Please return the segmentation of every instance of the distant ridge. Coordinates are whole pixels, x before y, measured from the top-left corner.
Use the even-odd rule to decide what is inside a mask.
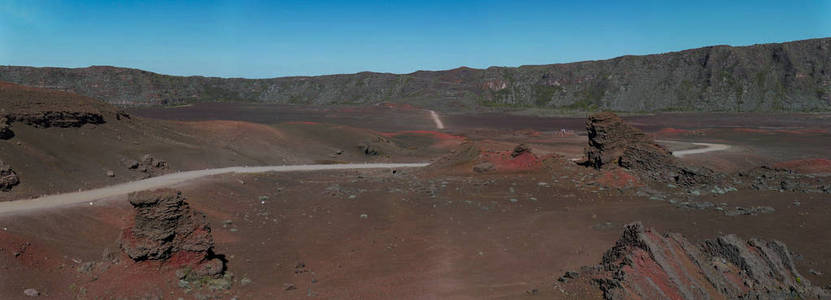
[[[0,80],[31,86],[70,91],[102,100],[117,105],[162,105],[215,101],[235,101],[298,104],[370,104],[382,102],[404,102],[444,111],[477,110],[506,110],[538,107],[584,111],[607,110],[630,112],[653,111],[831,111],[831,37],[782,43],[762,44],[742,47],[712,46],[676,52],[639,56],[624,56],[606,60],[547,65],[477,69],[464,67],[443,71],[422,71],[406,74],[364,72],[352,74],[262,79],[169,76],[135,69],[101,66],[74,69],[62,68],[39,68],[19,66],[0,66]]]

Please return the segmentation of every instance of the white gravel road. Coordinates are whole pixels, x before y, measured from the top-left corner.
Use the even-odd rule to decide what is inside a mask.
[[[730,148],[730,146],[725,144],[705,143],[691,143],[695,145],[704,146],[704,148],[691,149],[678,151],[673,152],[673,155],[677,157],[681,157],[693,154],[698,154],[716,151],[722,151]]]
[[[339,170],[370,169],[424,167],[430,163],[368,163],[366,164],[336,164],[314,165],[295,165],[248,167],[231,167],[180,172],[115,185],[91,190],[44,196],[39,198],[0,202],[0,215],[4,215],[28,211],[88,202],[125,195],[133,192],[164,187],[207,176],[229,173],[252,173]]]

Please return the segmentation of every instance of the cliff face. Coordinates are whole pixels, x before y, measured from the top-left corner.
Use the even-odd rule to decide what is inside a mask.
[[[166,104],[206,101],[249,101],[279,103],[325,104],[363,104],[387,101],[411,103],[444,110],[492,108],[540,107],[582,110],[651,111],[804,111],[831,109],[831,37],[776,44],[765,44],[742,47],[716,46],[669,53],[641,56],[624,56],[608,60],[549,65],[479,69],[461,68],[443,71],[420,71],[408,74],[370,73],[264,79],[216,78],[167,76],[140,70],[111,67],[94,67],[74,69],[0,66],[0,80],[32,86],[66,90],[120,105]]]

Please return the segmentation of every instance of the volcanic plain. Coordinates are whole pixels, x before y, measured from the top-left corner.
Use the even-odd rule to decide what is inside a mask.
[[[698,113],[533,115],[506,113],[437,113],[445,128],[438,130],[429,110],[390,102],[368,106],[315,106],[237,103],[207,103],[184,106],[120,109],[80,95],[5,84],[0,85],[4,131],[0,144],[4,189],[0,201],[16,201],[93,189],[185,171],[240,166],[367,163],[430,163],[422,167],[218,174],[176,183],[155,192],[135,193],[16,212],[0,212],[0,293],[3,299],[180,299],[413,299],[552,298],[557,299],[688,298],[695,294],[728,299],[737,296],[824,298],[831,283],[831,133],[831,115],[819,113]],[[718,150],[676,157],[671,153],[704,147],[701,143],[725,145]],[[20,106],[37,98],[39,106]]]

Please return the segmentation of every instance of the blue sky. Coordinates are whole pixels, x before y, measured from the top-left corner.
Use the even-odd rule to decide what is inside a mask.
[[[611,58],[622,55],[659,53],[718,44],[745,45],[831,36],[831,1],[764,1],[454,1],[282,1],[76,1],[0,0],[0,65],[83,67],[91,65],[110,65],[137,68],[166,74],[261,78],[297,75],[313,75],[369,71],[407,73],[419,70],[442,70],[461,66],[478,67],[557,63]]]

